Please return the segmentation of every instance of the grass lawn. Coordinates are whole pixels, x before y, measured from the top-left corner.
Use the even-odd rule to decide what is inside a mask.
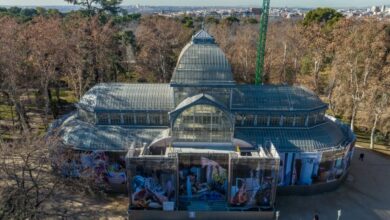
[[[1,103],[0,104],[0,120],[12,120],[12,117],[11,106]],[[16,112],[12,113],[15,114],[15,113]],[[15,115],[14,116],[15,118]]]
[[[60,99],[66,101],[68,103],[76,103],[78,101],[74,93],[68,89],[61,88],[60,91]],[[57,100],[55,93],[55,89],[53,89],[51,90],[52,96],[52,98],[55,103]]]
[[[361,147],[368,149],[370,149],[370,135],[361,131],[355,131],[356,137],[357,137],[357,141],[356,144]],[[390,146],[387,144],[381,141],[379,141],[375,143],[374,147],[374,151],[375,151],[388,155],[390,155]]]
[[[43,123],[44,113],[42,106],[37,106],[35,98],[36,98],[35,91],[29,91],[29,93],[24,95],[22,99],[29,122],[33,132],[38,133],[36,134],[41,135],[46,132],[46,127]],[[11,106],[9,106],[5,98],[0,95],[0,137],[7,140],[19,136],[13,133],[14,129],[18,130],[18,128],[13,127],[12,116],[13,116],[16,126],[19,126],[14,106],[13,108],[13,112],[11,112]],[[60,97],[61,101],[59,106],[57,106],[60,110],[56,113],[62,114],[66,114],[71,110],[70,106],[78,101],[76,97],[73,92],[68,89],[60,89]],[[52,93],[53,102],[57,103],[55,92],[53,88]]]
[[[374,151],[384,154],[389,155],[390,157],[390,146],[386,145],[376,144],[374,146]],[[359,138],[356,143],[356,145],[357,145],[364,148],[369,149],[370,149],[370,143],[363,142],[359,141]]]

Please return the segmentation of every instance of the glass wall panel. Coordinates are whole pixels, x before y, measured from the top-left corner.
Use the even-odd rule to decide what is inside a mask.
[[[97,113],[98,124],[105,125],[109,125],[109,114],[107,113]]]
[[[317,119],[317,123],[319,123],[324,122],[325,118],[325,113],[326,112],[322,111],[318,114]]]
[[[238,126],[242,126],[244,118],[245,118],[245,116],[240,114],[236,114],[235,117],[235,125]]]
[[[181,205],[185,205],[187,201],[226,201],[227,197],[228,179],[228,172],[229,154],[179,154],[179,200],[181,201]],[[186,209],[186,207],[182,207],[180,209]]]
[[[254,115],[248,114],[247,114],[244,119],[244,121],[243,126],[247,126],[250,127],[254,126],[254,122],[255,118]]]
[[[149,113],[150,126],[151,125],[161,125],[161,113],[157,112],[153,113]]]
[[[231,121],[230,116],[221,110],[213,106],[209,105],[196,105],[185,110],[181,113],[174,123],[173,130],[173,136],[176,141],[197,142],[230,142],[231,140],[233,130]]]
[[[295,118],[295,126],[298,127],[305,127],[306,117],[306,115],[296,115]]]
[[[123,116],[124,124],[129,125],[133,125],[135,123],[134,119],[134,115],[131,111],[130,113],[124,113]]]
[[[273,165],[274,161],[270,160],[266,160],[259,158],[233,158],[231,161],[232,172],[231,177],[230,202],[231,206],[240,207],[243,209],[248,209],[256,207],[270,207],[273,205],[276,182],[277,171]]]
[[[294,116],[286,116],[284,117],[283,126],[286,127],[293,127],[294,121]]]
[[[131,200],[130,207],[132,209],[171,209],[173,210],[176,205],[176,198],[177,194],[176,190],[177,176],[177,162],[176,158],[130,158],[128,162],[129,171],[130,191]]]
[[[271,116],[270,121],[270,126],[273,127],[279,127],[280,125],[281,116],[277,115],[279,116]]]
[[[111,120],[111,124],[114,125],[118,125],[122,124],[121,119],[121,113],[111,113],[110,116]]]
[[[80,120],[93,124],[95,123],[95,114],[84,110],[83,109],[79,109],[78,112],[78,116],[80,119]]]
[[[147,113],[145,112],[138,112],[140,113],[135,113],[136,120],[136,124],[139,125],[146,125],[148,124],[147,119]]]
[[[316,123],[317,114],[315,113],[313,113],[309,115],[308,124],[308,126],[314,126]]]
[[[268,115],[257,115],[257,126],[260,127],[267,127],[268,125]]]
[[[162,121],[163,125],[169,125],[169,117],[167,112],[163,112],[162,115]]]
[[[231,89],[225,88],[212,88],[208,87],[206,88],[196,87],[198,88],[192,87],[188,87],[184,88],[176,88],[174,89],[175,93],[175,105],[179,104],[184,100],[189,97],[200,94],[208,94],[227,106],[229,106],[230,98],[230,93]]]

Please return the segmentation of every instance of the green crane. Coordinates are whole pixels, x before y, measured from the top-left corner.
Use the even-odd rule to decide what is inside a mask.
[[[260,34],[258,45],[257,52],[256,73],[255,84],[258,85],[263,83],[264,67],[265,62],[266,44],[266,39],[268,27],[268,22],[270,6],[270,0],[263,0],[263,4],[261,17],[260,26],[260,31],[259,36]]]

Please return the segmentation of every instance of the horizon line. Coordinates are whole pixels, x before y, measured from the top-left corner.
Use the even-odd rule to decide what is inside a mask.
[[[223,7],[230,7],[228,8],[235,7],[247,8],[249,7],[262,8],[257,5],[209,5],[207,6],[193,5],[186,6],[182,5],[153,5],[133,4],[128,4],[124,5],[120,5],[120,7],[137,6],[137,5],[141,6],[150,7],[179,7],[186,8],[195,7],[202,8]],[[369,8],[373,6],[336,6],[338,7],[330,6],[273,6],[270,8],[324,8],[324,7],[341,9],[342,8]],[[71,4],[59,5],[20,5],[4,4],[0,4],[0,6],[7,7],[76,7],[83,8],[83,6]],[[383,5],[374,5],[377,6],[381,6]],[[389,5],[385,5],[383,6],[388,6]]]

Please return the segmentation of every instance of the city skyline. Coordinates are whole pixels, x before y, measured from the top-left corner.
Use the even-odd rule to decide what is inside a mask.
[[[252,6],[260,6],[262,2],[261,0],[241,0],[239,4],[236,0],[216,0],[212,1],[186,0],[187,1],[179,0],[124,0],[122,5],[134,5],[138,4],[142,5],[159,6],[241,6],[245,7]],[[271,7],[367,7],[375,5],[384,5],[388,4],[388,0],[354,0],[350,1],[330,0],[271,0]],[[72,5],[62,0],[0,0],[0,5],[17,6],[61,6]]]

